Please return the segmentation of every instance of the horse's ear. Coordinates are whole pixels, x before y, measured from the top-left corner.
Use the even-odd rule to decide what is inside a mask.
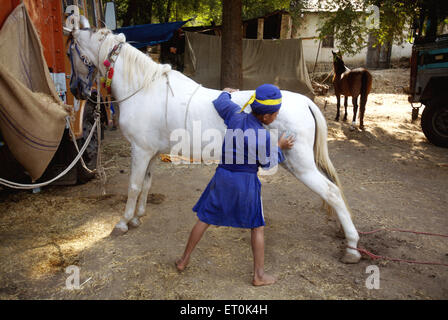
[[[124,34],[123,33],[119,33],[121,34],[116,35],[116,39],[120,42],[126,42],[126,38]]]
[[[83,29],[90,29],[90,24],[88,20],[85,16],[81,15],[79,19],[80,24],[80,28]]]

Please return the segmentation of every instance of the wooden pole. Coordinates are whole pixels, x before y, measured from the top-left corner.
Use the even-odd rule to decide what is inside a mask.
[[[257,39],[263,39],[264,37],[264,20],[263,18],[259,18],[258,21],[257,35]]]

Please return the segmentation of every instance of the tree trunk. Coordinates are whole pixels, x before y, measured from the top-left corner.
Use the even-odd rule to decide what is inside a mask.
[[[389,41],[385,43],[381,47],[379,58],[379,68],[382,69],[386,69],[390,68],[391,55],[392,51],[392,42]]]
[[[371,69],[386,69],[390,68],[390,64],[392,48],[392,43],[390,40],[382,45],[377,44],[377,39],[372,32],[369,35],[367,56],[366,57],[366,68]],[[377,46],[373,47],[374,43]]]
[[[222,23],[221,55],[221,87],[242,88],[242,0],[223,0]]]
[[[151,24],[152,22],[152,14],[153,0],[150,0],[148,3],[148,8],[147,6],[149,20],[146,22],[144,23]]]
[[[375,35],[373,33],[369,33],[368,44],[368,48],[366,58],[366,68],[371,69],[375,69],[379,68],[379,62],[381,45],[378,44],[377,43],[377,39]],[[375,44],[377,44],[376,46],[374,47]]]
[[[131,21],[134,16],[131,12],[135,12],[137,8],[137,4],[136,0],[130,0],[128,6],[126,13],[123,19],[123,23],[122,25],[123,27],[131,25]]]
[[[167,6],[166,13],[164,21],[165,23],[169,22],[169,19],[171,14],[172,0],[168,0]]]
[[[152,12],[153,0],[144,0],[146,1],[138,0],[130,0],[128,6],[125,16],[123,18],[123,22],[122,26],[126,26],[152,23]]]

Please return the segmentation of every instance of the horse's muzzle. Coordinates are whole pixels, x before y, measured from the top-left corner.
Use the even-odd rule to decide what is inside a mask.
[[[88,96],[89,98],[91,94],[91,88],[87,88],[82,82],[77,79],[73,80],[75,79],[71,76],[70,85],[70,90],[74,97],[79,100],[87,100]]]

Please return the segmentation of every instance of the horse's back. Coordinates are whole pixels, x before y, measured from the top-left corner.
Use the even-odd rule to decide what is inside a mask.
[[[372,74],[366,69],[362,67],[348,70],[342,74],[340,80],[334,80],[333,83],[338,92],[346,96],[352,96],[356,97],[360,95],[362,91],[363,85],[363,81],[365,81],[364,85],[365,85],[367,89],[367,93],[369,93],[371,89],[372,79]]]

